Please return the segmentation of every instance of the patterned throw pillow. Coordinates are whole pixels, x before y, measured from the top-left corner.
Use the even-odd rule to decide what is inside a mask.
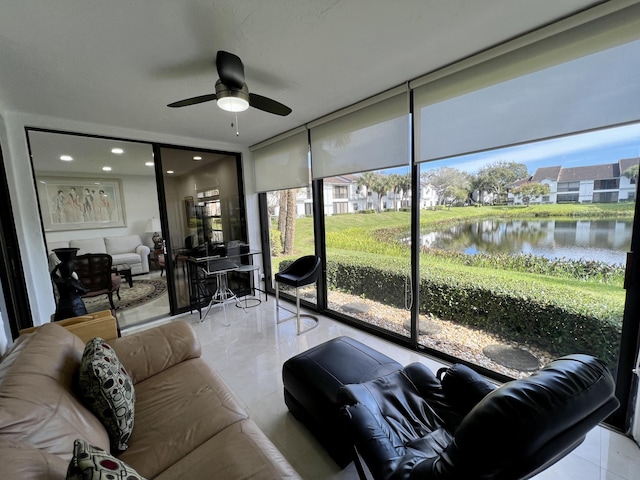
[[[90,445],[83,440],[77,439],[74,443],[74,449],[73,456],[67,470],[66,480],[104,480],[108,479],[119,480],[146,480],[136,472],[136,471],[120,460],[110,455],[101,449]]]
[[[128,440],[132,432],[134,424],[134,415],[135,393],[132,380],[122,365],[113,349],[100,338],[94,338],[87,343],[82,358],[79,375],[79,387],[87,406],[100,420],[105,427],[109,435],[112,450],[126,450]]]

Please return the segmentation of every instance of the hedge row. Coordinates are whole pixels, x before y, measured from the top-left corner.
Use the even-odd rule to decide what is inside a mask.
[[[607,301],[606,295],[589,297],[584,291],[573,292],[570,287],[552,286],[538,282],[516,282],[507,286],[502,278],[494,278],[478,272],[467,271],[463,274],[443,269],[431,268],[420,280],[420,312],[463,325],[472,326],[516,342],[536,345],[557,356],[572,353],[590,353],[612,365],[616,362],[623,315],[615,301]],[[334,256],[327,263],[327,281],[329,288],[338,290],[403,309],[409,270],[408,265],[400,265],[397,259],[380,258],[373,266],[370,257],[360,258],[356,255]],[[289,262],[281,263],[281,269]]]

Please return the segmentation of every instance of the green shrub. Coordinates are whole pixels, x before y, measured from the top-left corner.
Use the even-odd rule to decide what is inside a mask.
[[[600,298],[578,295],[569,288],[557,287],[550,291],[549,287],[542,288],[541,284],[521,282],[504,287],[499,279],[492,279],[483,275],[431,269],[428,274],[423,276],[420,283],[420,312],[424,314],[430,313],[440,318],[480,329],[518,343],[536,345],[557,356],[572,353],[588,353],[599,357],[610,364],[614,364],[617,357],[618,343],[620,337],[622,312],[615,302],[607,302]],[[360,296],[398,308],[404,308],[405,291],[409,266],[386,258],[377,260],[375,265],[362,263],[357,256],[349,255],[327,261],[327,278],[328,288]]]

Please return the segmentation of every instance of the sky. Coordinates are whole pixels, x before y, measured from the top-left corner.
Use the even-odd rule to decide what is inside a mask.
[[[473,174],[485,165],[499,161],[523,163],[528,166],[529,172],[532,176],[537,168],[551,166],[561,166],[566,168],[608,163],[615,163],[620,159],[640,157],[640,123],[624,126],[611,128],[526,144],[428,162],[422,164],[421,171],[426,171],[442,167],[453,167]],[[407,167],[399,167],[392,169],[385,169],[384,173],[407,173]]]

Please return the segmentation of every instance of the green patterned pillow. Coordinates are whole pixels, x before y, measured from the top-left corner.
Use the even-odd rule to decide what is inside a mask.
[[[79,387],[87,406],[100,420],[109,434],[111,449],[121,451],[126,450],[128,440],[133,430],[134,420],[135,393],[132,380],[120,362],[114,350],[100,338],[94,338],[87,343],[82,358],[79,375]]]
[[[136,471],[120,460],[110,455],[101,449],[90,445],[83,440],[77,439],[74,443],[74,447],[73,456],[67,470],[66,480],[104,480],[108,479],[117,480],[146,480],[136,472]]]

